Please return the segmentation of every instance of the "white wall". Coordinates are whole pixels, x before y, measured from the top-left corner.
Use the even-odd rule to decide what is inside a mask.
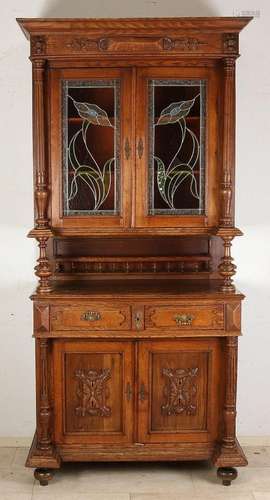
[[[1,141],[0,208],[1,228],[0,262],[1,267],[0,302],[1,345],[0,352],[0,437],[11,436],[25,437],[34,434],[34,343],[31,337],[32,308],[28,297],[34,286],[33,268],[36,254],[36,244],[31,240],[26,239],[26,233],[32,226],[31,92],[31,66],[28,60],[29,45],[15,22],[15,17],[108,17],[205,15],[220,16],[230,16],[249,10],[260,10],[260,16],[251,23],[241,35],[241,51],[243,55],[238,62],[237,111],[237,224],[245,232],[245,236],[235,241],[233,251],[238,266],[237,285],[247,296],[243,310],[243,326],[244,336],[240,341],[240,349],[238,433],[242,435],[270,435],[269,361],[270,339],[270,257],[269,196],[270,177],[269,162],[270,113],[270,76],[268,51],[270,44],[270,0],[233,0],[189,1],[169,0],[92,0],[23,0],[8,0],[1,7],[0,80],[0,133]]]

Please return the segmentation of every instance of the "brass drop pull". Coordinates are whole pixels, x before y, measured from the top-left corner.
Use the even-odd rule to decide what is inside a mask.
[[[139,393],[138,392],[139,396],[139,400],[142,401],[146,400],[147,398],[147,394],[146,392],[144,383],[141,383]]]
[[[125,392],[127,401],[130,401],[132,397],[133,392],[131,386],[132,385],[128,382],[126,387],[126,391]]]
[[[81,320],[93,322],[96,321],[101,320],[101,314],[99,312],[95,311],[87,311],[81,316]]]
[[[192,325],[193,319],[195,318],[193,315],[189,314],[177,314],[174,318],[178,326],[188,326]]]
[[[141,330],[143,326],[143,316],[142,311],[136,311],[134,317],[135,328],[138,330]]]
[[[125,152],[125,157],[127,161],[130,157],[131,151],[130,142],[129,144],[129,140],[127,137],[125,140],[125,144],[124,148]]]
[[[144,150],[144,146],[142,138],[140,136],[138,143],[137,150],[139,158],[140,159],[142,158]]]

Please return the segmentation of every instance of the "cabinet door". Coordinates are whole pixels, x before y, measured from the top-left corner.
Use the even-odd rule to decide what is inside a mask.
[[[136,128],[137,147],[136,162],[136,227],[194,227],[215,226],[217,222],[217,192],[216,188],[218,181],[217,150],[218,74],[214,68],[146,68],[138,70],[137,87]]]
[[[61,341],[54,341],[54,373],[55,395],[55,437],[57,443],[122,443],[131,441],[132,431],[132,424],[133,398],[132,394],[133,380],[133,367],[132,344],[123,342]]]
[[[209,442],[217,438],[220,407],[220,403],[222,396],[220,346],[219,339],[204,339],[203,340],[163,341],[141,342],[139,348],[139,441],[143,443],[178,442]]]
[[[131,118],[132,86],[131,71],[127,69],[58,69],[52,71],[50,76],[51,100],[51,149],[50,153],[53,189],[52,194],[52,227],[65,229],[86,228],[118,228],[130,225],[130,206],[129,201],[131,170]]]

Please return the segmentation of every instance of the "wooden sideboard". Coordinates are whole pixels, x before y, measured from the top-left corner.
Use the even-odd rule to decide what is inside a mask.
[[[19,24],[30,41],[33,70],[33,114],[35,225],[28,235],[37,240],[40,252],[35,269],[39,282],[33,296],[36,369],[37,427],[26,465],[35,468],[35,477],[45,486],[64,461],[150,461],[211,460],[225,486],[238,476],[235,467],[247,465],[247,461],[235,435],[238,338],[241,334],[241,303],[244,296],[234,288],[233,277],[237,269],[231,254],[232,239],[243,234],[234,225],[235,152],[235,61],[239,55],[238,34],[252,18],[223,18],[91,19],[18,19]]]

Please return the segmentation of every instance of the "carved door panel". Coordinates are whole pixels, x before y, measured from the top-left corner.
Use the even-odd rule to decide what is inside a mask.
[[[54,341],[54,350],[55,401],[58,406],[55,413],[56,423],[56,441],[62,443],[119,443],[130,442],[132,433],[133,387],[133,347],[131,343],[112,342],[72,341]]]
[[[89,69],[60,69],[51,71],[51,145],[50,159],[54,188],[52,192],[52,225],[60,229],[91,228],[109,227],[120,228],[130,225],[130,209],[129,200],[132,154],[131,142],[132,88],[131,69]]]
[[[217,192],[215,188],[218,181],[216,150],[218,130],[217,119],[217,100],[218,76],[214,68],[146,68],[138,70],[137,85],[137,98],[140,105],[136,110],[136,137],[137,141],[136,156],[136,189],[136,227],[197,227],[214,226],[217,222]]]
[[[139,348],[139,441],[147,443],[170,442],[206,442],[211,441],[217,437],[221,391],[220,368],[220,342],[216,339],[206,339],[202,340],[164,341],[141,342]]]

